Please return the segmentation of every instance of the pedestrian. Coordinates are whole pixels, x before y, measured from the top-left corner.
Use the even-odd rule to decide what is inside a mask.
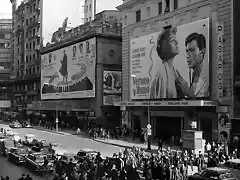
[[[27,174],[26,178],[24,179],[27,180],[33,180],[31,176],[29,175],[31,174]]]
[[[1,176],[1,180],[6,180],[2,177],[4,176]]]
[[[21,177],[22,178],[17,179],[20,180],[25,180],[26,176],[26,174],[24,172]]]
[[[81,131],[79,127],[77,129],[77,133],[78,137],[80,137],[80,133]]]
[[[160,137],[158,140],[158,150],[162,151],[162,145],[163,147],[162,140]]]
[[[9,180],[10,179],[9,176],[5,176],[7,177],[4,179]]]

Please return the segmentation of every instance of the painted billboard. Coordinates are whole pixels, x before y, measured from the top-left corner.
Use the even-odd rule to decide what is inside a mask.
[[[97,39],[94,38],[66,47],[60,49],[43,55],[41,57],[41,99],[61,99],[82,98],[86,98],[95,97],[95,75],[96,53],[96,40]]]
[[[193,22],[176,27],[174,27],[163,29],[158,32],[131,39],[130,44],[130,95],[131,99],[191,99],[209,97],[209,18],[207,18],[202,20]]]
[[[227,143],[230,139],[230,133],[231,125],[229,117],[229,113],[219,113],[218,116],[218,139],[219,143],[223,143],[223,144]]]
[[[121,100],[122,85],[121,80],[121,71],[104,71],[103,77],[104,75],[103,88],[103,105],[114,105],[114,102],[120,102]]]

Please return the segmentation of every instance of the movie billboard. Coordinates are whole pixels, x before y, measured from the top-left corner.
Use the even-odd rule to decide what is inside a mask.
[[[121,100],[122,85],[121,80],[121,71],[104,71],[103,77],[104,75],[103,88],[103,105],[113,105],[115,101],[116,102],[120,102]]]
[[[95,97],[95,75],[96,53],[96,38],[91,39],[77,43],[43,55],[41,57],[41,99],[61,99],[82,98],[86,98]]]
[[[218,139],[219,143],[223,143],[223,144],[227,143],[230,139],[230,134],[231,124],[229,116],[229,113],[219,113],[218,116]]]
[[[131,99],[192,99],[209,97],[209,18],[174,27],[159,30],[158,32],[130,39],[130,95]]]

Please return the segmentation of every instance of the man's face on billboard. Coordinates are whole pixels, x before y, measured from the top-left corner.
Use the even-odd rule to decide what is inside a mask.
[[[187,60],[188,67],[191,69],[194,69],[197,65],[200,60],[201,62],[201,52],[198,47],[197,42],[198,41],[194,40],[188,43],[186,48]]]

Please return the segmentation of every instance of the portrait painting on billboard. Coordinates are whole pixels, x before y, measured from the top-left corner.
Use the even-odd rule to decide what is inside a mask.
[[[229,122],[230,124],[229,113],[219,113],[218,116],[218,139],[219,143],[223,143],[224,144],[228,142],[230,138],[230,127],[228,126]]]
[[[95,61],[96,63],[95,37],[87,41],[89,51],[86,53],[83,52],[84,47],[82,42],[69,46],[60,49],[46,54],[42,55],[41,71],[41,99],[57,99],[76,98],[80,98],[95,97]]]
[[[209,96],[209,18],[179,26],[162,29],[158,32],[131,39],[130,65],[130,73],[131,71],[130,79],[131,99],[189,99],[204,98]]]

